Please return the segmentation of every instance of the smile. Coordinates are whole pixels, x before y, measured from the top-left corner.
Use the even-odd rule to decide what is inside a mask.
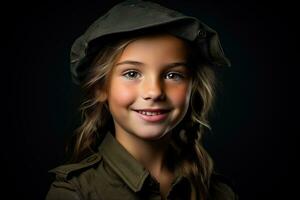
[[[154,110],[133,110],[137,113],[138,113],[139,118],[145,121],[150,122],[160,122],[166,119],[168,115],[169,110],[165,110],[158,109]]]
[[[138,111],[138,113],[149,116],[159,115],[163,113],[161,112],[156,112],[142,111]]]

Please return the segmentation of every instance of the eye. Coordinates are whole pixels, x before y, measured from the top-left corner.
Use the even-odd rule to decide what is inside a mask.
[[[131,80],[136,79],[141,77],[141,74],[139,72],[135,71],[131,71],[133,70],[129,71],[128,71],[123,74],[124,77]]]
[[[168,79],[172,79],[176,81],[182,80],[185,76],[183,74],[176,72],[171,72],[167,73],[165,78]]]

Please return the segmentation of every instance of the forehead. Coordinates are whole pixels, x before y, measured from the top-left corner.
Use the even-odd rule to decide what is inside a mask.
[[[121,61],[127,59],[143,59],[148,60],[146,59],[157,60],[163,60],[167,62],[177,60],[186,60],[188,55],[188,47],[184,40],[176,37],[169,34],[152,34],[154,35],[141,36],[135,39],[127,45],[117,61]]]

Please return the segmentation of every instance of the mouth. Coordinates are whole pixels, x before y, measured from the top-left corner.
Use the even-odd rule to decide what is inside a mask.
[[[142,109],[140,110],[134,110],[142,120],[149,122],[158,122],[162,121],[167,118],[168,114],[170,111],[171,110],[163,109]]]
[[[166,110],[134,110],[140,114],[147,115],[147,116],[151,116],[163,114],[169,112]]]

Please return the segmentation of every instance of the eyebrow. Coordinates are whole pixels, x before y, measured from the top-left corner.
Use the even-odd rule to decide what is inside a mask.
[[[143,63],[138,61],[126,60],[127,61],[120,62],[115,65],[117,66],[125,64],[128,64],[138,66],[146,65]],[[168,67],[171,68],[179,66],[187,66],[187,62],[175,62],[173,63],[172,63],[164,65],[164,67]]]

